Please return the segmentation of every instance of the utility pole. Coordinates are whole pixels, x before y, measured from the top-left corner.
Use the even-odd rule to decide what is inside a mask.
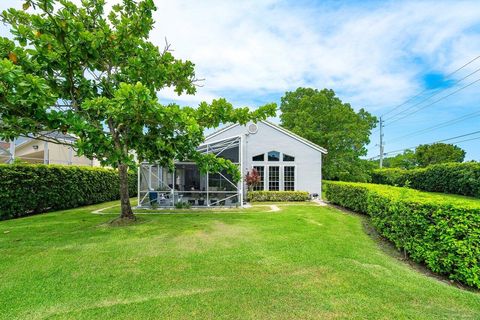
[[[379,139],[380,156],[379,167],[382,168],[383,166],[384,147],[384,143],[383,138],[384,134],[383,133],[383,121],[382,117],[380,117],[379,122],[379,126],[380,140]]]

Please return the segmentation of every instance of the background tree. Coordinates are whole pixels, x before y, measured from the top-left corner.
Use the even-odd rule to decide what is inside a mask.
[[[80,7],[68,0],[26,0],[22,10],[10,9],[1,14],[2,21],[10,26],[14,41],[4,38],[0,39],[0,130],[0,138],[12,139],[17,136],[34,134],[39,139],[46,138],[49,132],[56,131],[73,134],[79,137],[74,146],[80,155],[99,159],[101,164],[118,168],[120,180],[121,218],[134,219],[129,200],[127,174],[128,168],[135,166],[134,152],[140,161],[157,162],[164,166],[173,166],[173,161],[189,159],[197,161],[201,168],[212,172],[226,170],[238,180],[242,177],[231,161],[197,153],[195,148],[204,140],[203,130],[227,122],[237,122],[243,124],[251,120],[256,121],[275,114],[275,105],[271,104],[252,112],[247,108],[235,109],[224,99],[214,100],[211,104],[201,103],[197,108],[183,107],[173,104],[163,105],[158,102],[157,92],[166,87],[173,87],[176,93],[194,94],[196,90],[196,81],[193,63],[173,58],[168,45],[162,51],[147,39],[154,25],[152,13],[156,9],[153,0],[124,0],[108,13],[104,12],[105,0],[82,0]]]
[[[438,143],[433,144],[426,144],[418,146],[415,151],[415,155],[417,162],[420,167],[425,167],[429,165],[442,163],[453,162],[463,162],[466,154],[464,150],[457,146],[452,144]]]
[[[320,90],[308,88],[299,88],[292,92],[288,92],[281,98],[281,125],[299,135],[327,149],[329,153],[324,158],[323,174],[326,179],[332,179],[366,181],[369,175],[366,171],[367,163],[359,158],[367,153],[365,146],[369,143],[369,135],[376,122],[376,118],[362,108],[356,113],[350,105],[342,102],[335,94],[333,90],[324,89]]]
[[[414,151],[410,150],[406,150],[404,153],[391,157],[383,158],[383,167],[388,168],[393,168],[412,169],[418,166],[416,156]],[[371,162],[375,164],[375,169],[379,168],[379,160],[372,160]]]

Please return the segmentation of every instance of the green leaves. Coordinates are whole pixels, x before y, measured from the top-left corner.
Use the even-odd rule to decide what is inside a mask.
[[[234,108],[232,104],[228,103],[224,98],[216,100],[213,100],[211,104],[207,104],[206,102],[202,102],[196,110],[196,117],[199,124],[206,128],[213,128],[217,127],[222,123],[236,123],[245,124],[250,121],[257,121],[264,120],[271,116],[275,116],[277,107],[275,103],[264,105],[253,111],[246,107],[244,108]]]
[[[254,202],[279,202],[300,201],[305,201],[309,200],[309,193],[305,191],[250,191],[247,193],[248,201]]]
[[[348,103],[343,103],[335,94],[333,90],[320,90],[308,88],[299,88],[292,92],[286,92],[282,100],[280,109],[282,113],[280,117],[282,122],[282,126],[307,139],[327,149],[328,153],[325,158],[323,166],[324,176],[328,179],[363,181],[368,179],[365,168],[359,157],[366,154],[366,146],[369,142],[370,131],[375,126],[376,118],[361,108],[357,113]]]
[[[52,211],[115,200],[119,199],[118,180],[118,174],[115,170],[87,167],[44,165],[10,165],[0,164],[0,211],[0,220],[14,218],[47,211]],[[130,172],[129,179],[130,194],[135,196],[137,185],[137,176],[135,172]]]
[[[253,111],[247,108],[236,109],[224,99],[215,100],[211,104],[203,103],[197,108],[179,106],[174,104],[164,105],[158,102],[157,92],[170,86],[178,94],[192,94],[196,92],[194,63],[174,58],[168,47],[162,51],[147,39],[154,25],[153,12],[156,8],[153,0],[124,0],[113,6],[111,13],[104,12],[105,0],[82,0],[80,6],[69,0],[29,0],[24,3],[36,9],[34,13],[11,9],[2,13],[1,18],[3,22],[10,25],[14,40],[0,39],[0,58],[4,59],[0,67],[0,137],[9,138],[24,134],[45,131],[58,131],[75,135],[78,139],[75,145],[80,155],[99,159],[102,165],[117,167],[123,164],[135,167],[134,153],[140,161],[156,162],[170,167],[173,160],[195,159],[212,172],[227,170],[237,181],[241,178],[237,168],[230,161],[197,154],[196,147],[204,141],[203,130],[229,122],[245,123],[264,119],[275,114],[276,105],[268,105]]]
[[[463,162],[466,152],[458,146],[452,144],[438,143],[427,145],[421,145],[417,147],[415,151],[415,155],[417,162],[420,167],[425,167],[429,165],[436,164],[452,162]]]
[[[408,182],[412,188],[425,191],[438,192],[463,195],[480,198],[480,164],[472,162],[470,163],[449,163],[427,166],[429,167],[407,170],[393,168],[389,169],[377,169],[372,172],[372,182],[380,184],[403,186]]]
[[[336,182],[325,182],[327,200],[331,202],[355,211],[368,214],[376,230],[383,236],[391,241],[400,249],[405,250],[414,261],[424,263],[430,269],[435,272],[446,275],[451,279],[459,281],[468,285],[480,288],[480,204],[475,199],[459,198],[421,192],[406,188],[400,188],[367,184]]]
[[[43,130],[47,127],[45,122],[48,122],[48,106],[55,103],[56,97],[44,79],[35,75],[25,73],[21,67],[16,65],[8,59],[4,59],[0,61],[0,138],[7,139],[11,139],[21,134],[26,134]]]

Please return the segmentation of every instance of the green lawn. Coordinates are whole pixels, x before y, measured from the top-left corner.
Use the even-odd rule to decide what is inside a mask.
[[[103,224],[115,215],[94,215],[91,211],[112,203],[0,222],[0,319],[297,319],[480,319],[480,294],[462,290],[420,273],[385,252],[363,229],[361,217],[344,213],[332,208],[301,204],[282,206],[280,212],[268,212],[269,206],[256,207],[242,211],[202,212],[162,215],[142,215],[143,223],[126,227],[108,227]],[[115,207],[105,212],[115,212]]]

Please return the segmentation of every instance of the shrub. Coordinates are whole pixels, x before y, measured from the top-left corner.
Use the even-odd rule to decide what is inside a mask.
[[[472,163],[452,163],[433,165],[426,168],[408,170],[398,169],[377,169],[372,172],[372,183],[383,184],[398,186],[403,186],[408,182],[411,188],[426,191],[456,194],[480,198],[480,163]]]
[[[38,165],[9,165],[1,164],[0,169],[0,220],[14,218],[49,211],[65,209],[119,199],[119,180],[117,171],[110,169],[96,168],[80,166]],[[137,192],[137,174],[131,173],[129,183],[129,192],[133,197]]]
[[[181,201],[183,202],[178,202],[175,204],[175,208],[178,209],[189,209],[191,208],[191,204],[187,202],[185,202]]]
[[[247,200],[253,202],[268,202],[272,201],[276,202],[299,201],[305,201],[309,200],[309,193],[305,191],[249,191],[247,194]]]
[[[475,199],[457,196],[448,196],[437,194],[431,194],[410,189],[369,184],[338,182],[325,182],[327,199],[331,202],[352,210],[368,214],[371,218],[372,224],[379,233],[394,243],[396,247],[407,252],[414,261],[424,263],[430,270],[444,275],[448,275],[450,279],[457,280],[468,285],[480,288],[480,201]]]

